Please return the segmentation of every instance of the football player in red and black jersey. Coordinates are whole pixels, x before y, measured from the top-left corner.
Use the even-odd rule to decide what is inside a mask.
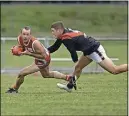
[[[79,78],[83,68],[89,64],[93,61],[94,61],[100,65],[103,68],[107,71],[112,74],[119,74],[127,71],[128,69],[128,65],[126,64],[124,64],[117,66],[113,63],[111,59],[107,56],[105,51],[102,45],[92,37],[91,37],[86,34],[82,32],[77,30],[73,30],[69,28],[65,28],[63,24],[63,22],[59,21],[55,22],[51,25],[51,31],[53,35],[57,40],[56,41],[53,45],[48,48],[49,52],[52,53],[59,49],[62,43],[67,48],[71,55],[73,62],[75,62],[75,66],[73,74],[73,78],[71,78],[70,82],[66,85],[58,83],[58,86],[63,89],[68,90],[68,91],[74,87],[76,90],[76,79]],[[83,55],[78,60],[78,56],[76,52],[77,51],[82,51]]]

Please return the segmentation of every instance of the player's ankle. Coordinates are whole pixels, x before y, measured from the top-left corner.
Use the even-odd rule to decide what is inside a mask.
[[[70,75],[66,75],[66,81],[69,81],[71,77]]]
[[[13,90],[18,90],[18,87],[15,86],[17,85],[13,85],[11,88],[15,89]]]

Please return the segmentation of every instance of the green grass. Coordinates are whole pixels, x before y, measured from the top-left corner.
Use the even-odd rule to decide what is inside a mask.
[[[113,75],[106,73],[102,74],[93,74],[81,75],[80,79],[78,81],[78,90],[71,93],[67,93],[66,91],[61,90],[56,87],[56,83],[59,82],[65,82],[60,80],[52,79],[44,79],[39,76],[36,77],[32,75],[26,77],[25,81],[19,90],[19,94],[6,94],[5,92],[15,81],[15,74],[14,76],[8,75],[1,75],[1,115],[5,116],[6,115],[75,115],[88,115],[86,116],[93,115],[103,116],[106,115],[111,115],[122,116],[127,115],[127,73],[125,73],[118,75]]]
[[[33,62],[33,58],[32,57],[24,56],[20,57],[14,56],[11,54],[10,49],[13,45],[16,45],[16,40],[15,42],[13,41],[5,41],[7,42],[0,47],[3,47],[4,49],[3,48],[1,54],[2,58],[4,55],[4,59],[1,59],[2,65],[2,67],[7,68],[12,67],[10,68],[15,67],[23,67],[29,65]],[[119,61],[114,62],[117,64],[127,63],[127,41],[101,41],[101,43],[104,47],[106,51],[108,56],[112,58],[112,57],[115,58],[119,58]],[[62,58],[62,57],[66,58],[70,58],[70,55],[66,48],[62,45],[59,49],[59,50],[52,54],[51,55],[52,58]],[[51,62],[51,66],[72,66],[75,64],[72,62]],[[79,56],[83,53],[78,53],[79,55]]]
[[[88,34],[106,35],[106,36],[113,35],[117,36],[127,34],[127,5],[112,5],[114,4],[106,5],[79,5],[80,4],[72,5],[60,5],[62,4],[56,5],[48,4],[42,5],[44,4],[38,5],[20,5],[16,4],[18,5],[1,5],[1,35],[4,36],[15,36],[19,33],[20,29],[26,25],[30,25],[34,34],[34,35],[43,37],[44,36],[50,36],[50,27],[51,23],[58,20],[62,20],[65,24],[68,27],[76,29],[81,29],[79,30],[83,31]]]
[[[101,74],[82,74],[78,82],[78,90],[71,93],[66,92],[57,88],[56,85],[57,82],[64,82],[63,80],[49,79],[43,79],[39,74],[38,76],[30,75],[25,78],[25,81],[19,90],[19,94],[5,94],[5,92],[15,81],[17,75],[12,75],[2,74],[1,77],[1,113],[3,116],[8,115],[88,115],[115,115],[120,116],[127,115],[127,73],[116,75],[112,75],[108,73]],[[14,68],[19,67],[23,67],[29,65],[33,62],[33,58],[27,57],[16,57],[11,55],[10,50],[11,47],[16,44],[16,41],[6,41],[7,44],[0,46],[6,48],[1,50],[1,57],[5,52],[4,62],[5,60],[4,66],[5,68],[9,67]],[[101,43],[105,48],[109,57],[115,57],[119,58],[119,61],[115,62],[116,64],[127,63],[127,41],[101,41]],[[52,58],[55,57],[70,57],[68,52],[64,46],[60,46],[62,47],[56,52],[52,54]],[[71,63],[59,62],[61,63],[52,62],[51,66],[75,66],[71,61]],[[2,62],[3,64],[3,59]]]

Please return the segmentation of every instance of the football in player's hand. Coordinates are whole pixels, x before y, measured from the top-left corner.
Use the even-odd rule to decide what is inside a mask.
[[[21,54],[22,51],[23,53],[23,48],[21,46],[15,45],[17,46],[13,46],[11,49],[12,54],[18,56],[22,55]]]

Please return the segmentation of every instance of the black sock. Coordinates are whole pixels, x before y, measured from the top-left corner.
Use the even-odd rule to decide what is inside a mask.
[[[72,83],[68,83],[67,86],[70,90],[71,89],[73,88],[73,84]]]

